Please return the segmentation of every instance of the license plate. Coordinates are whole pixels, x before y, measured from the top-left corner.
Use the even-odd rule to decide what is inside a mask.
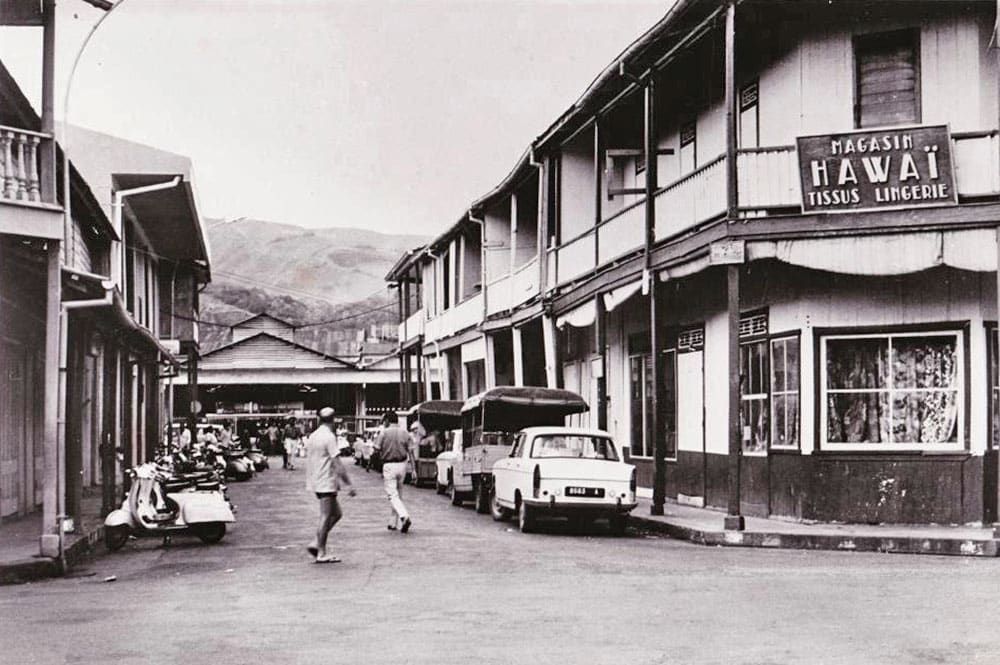
[[[572,497],[599,498],[603,498],[605,493],[604,488],[584,487],[565,487],[565,496]]]

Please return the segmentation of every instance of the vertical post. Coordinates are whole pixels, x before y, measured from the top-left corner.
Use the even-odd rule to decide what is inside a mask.
[[[58,241],[49,241],[47,247],[47,278],[46,331],[44,369],[44,463],[42,531],[40,535],[40,555],[57,558],[62,551],[57,522],[59,497],[58,421],[58,402],[61,293],[59,246]]]
[[[994,471],[996,475],[993,485],[993,496],[988,498],[984,497],[984,504],[987,500],[992,503],[993,511],[994,512],[993,533],[994,538],[1000,538],[1000,462],[999,460]],[[996,227],[997,249],[997,269],[996,278],[997,296],[997,306],[998,318],[1000,318],[1000,226]],[[998,329],[997,339],[998,341],[998,348],[993,349],[993,353],[998,354],[994,357],[1000,358],[1000,329]],[[992,432],[987,445],[987,451],[992,443]],[[998,16],[1000,16],[1000,2],[998,2]],[[997,451],[996,455],[1000,455],[1000,451]],[[983,484],[988,487],[989,483]]]
[[[198,383],[198,355],[196,347],[193,343],[188,343],[187,352],[187,363],[189,394],[189,401],[187,413],[187,425],[190,431],[193,444],[197,429],[197,419],[200,411]],[[125,371],[131,371],[126,363],[124,367]],[[127,382],[123,382],[127,386]]]
[[[427,399],[425,389],[423,355],[419,346],[418,345],[416,354],[417,374],[416,380],[417,382],[416,388],[417,392],[417,401],[422,402]]]
[[[607,367],[606,356],[607,338],[606,313],[603,296],[598,293],[595,297],[595,343],[598,356],[598,366],[596,374],[597,402],[597,428],[606,431],[608,426],[607,389],[606,371]]]
[[[599,236],[597,229],[602,220],[603,178],[603,161],[602,157],[603,147],[603,139],[600,126],[600,118],[594,117],[594,135],[593,139],[594,145],[594,207],[594,261],[593,265],[595,269],[600,265]]]
[[[727,219],[732,224],[738,217],[737,139],[737,114],[736,110],[737,98],[735,75],[735,0],[729,0],[726,13],[725,34],[725,94],[726,116],[726,165],[727,187]]]
[[[56,192],[55,144],[54,135],[55,130],[54,111],[55,85],[55,62],[56,20],[55,0],[45,0],[43,8],[43,47],[42,70],[42,98],[41,131],[50,137],[39,145],[39,164],[41,201],[48,203],[55,203],[57,199]]]
[[[404,339],[400,339],[398,349],[399,375],[398,398],[398,402],[401,407],[406,402],[405,391],[405,357],[403,349]],[[399,317],[401,321],[405,322],[402,281],[396,284]],[[404,335],[405,333],[405,324],[404,326]]]
[[[740,278],[741,265],[727,265],[727,317],[728,419],[729,486],[728,509],[724,522],[726,530],[744,530],[745,524],[740,508],[742,434],[740,424],[740,364],[739,352]],[[736,136],[736,108],[737,100],[735,76],[735,0],[729,0],[726,11],[725,34],[725,83],[726,127],[727,221],[732,224],[738,217],[738,194]]]
[[[657,171],[658,131],[656,115],[656,87],[654,74],[650,73],[645,82],[645,119],[644,146],[646,167],[645,182],[645,240],[644,255],[645,261],[644,278],[648,292],[649,310],[651,369],[653,376],[653,392],[648,397],[653,423],[654,441],[654,472],[652,505],[650,511],[654,515],[663,515],[666,487],[666,441],[662,434],[662,420],[660,410],[660,398],[662,375],[662,358],[659,352],[660,344],[658,323],[659,319],[657,289],[658,281],[652,271],[652,252],[655,242],[655,195],[657,184]]]
[[[725,529],[730,530],[744,530],[744,519],[740,512],[741,480],[741,447],[742,435],[740,423],[740,394],[741,382],[740,378],[739,337],[740,303],[740,265],[727,265],[727,356],[728,378],[728,453],[729,457],[728,480],[729,491],[727,516],[725,518]]]
[[[546,374],[546,385],[550,388],[555,388],[559,386],[559,374],[557,352],[556,330],[554,320],[550,315],[547,314],[542,317],[542,324],[545,370]]]
[[[512,336],[513,364],[513,369],[514,375],[513,379],[514,385],[519,386],[525,385],[524,376],[523,348],[522,345],[522,331],[520,327],[512,326],[511,330]]]

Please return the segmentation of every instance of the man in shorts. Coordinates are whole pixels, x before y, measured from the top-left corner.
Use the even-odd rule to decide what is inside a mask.
[[[340,559],[327,553],[328,534],[332,528],[343,516],[337,499],[338,490],[347,486],[349,495],[353,497],[355,493],[346,469],[340,459],[340,451],[337,438],[333,430],[334,410],[328,406],[319,411],[319,426],[307,439],[306,481],[307,489],[314,493],[319,502],[320,516],[315,539],[306,549],[315,557],[315,563],[337,563]]]

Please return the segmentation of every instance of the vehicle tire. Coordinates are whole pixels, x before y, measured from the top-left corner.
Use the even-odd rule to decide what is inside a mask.
[[[454,480],[449,481],[448,489],[450,496],[451,505],[456,506],[461,506],[463,502],[461,494],[457,490],[453,481]]]
[[[495,487],[490,493],[490,514],[494,521],[506,521],[510,516],[509,510],[500,505],[497,500]]]
[[[130,534],[130,527],[122,525],[120,526],[113,526],[105,527],[104,541],[107,551],[112,552],[116,551],[122,548],[127,541]]]
[[[481,480],[478,487],[474,489],[474,499],[475,511],[479,514],[487,514],[490,510],[490,503],[489,490],[488,490],[485,482]]]
[[[521,533],[532,533],[535,529],[535,521],[534,510],[525,503],[526,502],[521,501],[518,506],[518,526]]]
[[[446,494],[448,489],[447,486],[442,484],[435,479],[436,493],[440,495]]]
[[[614,515],[609,518],[609,527],[612,534],[616,536],[622,536],[625,534],[628,520],[626,515]]]
[[[207,544],[214,544],[220,542],[223,538],[226,532],[226,525],[222,522],[211,522],[195,525],[191,527],[194,534],[203,542]]]

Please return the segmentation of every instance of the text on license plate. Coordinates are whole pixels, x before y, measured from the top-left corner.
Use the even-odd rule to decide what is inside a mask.
[[[565,488],[565,496],[574,497],[603,498],[605,493],[604,488],[586,487],[576,487],[570,486]]]

